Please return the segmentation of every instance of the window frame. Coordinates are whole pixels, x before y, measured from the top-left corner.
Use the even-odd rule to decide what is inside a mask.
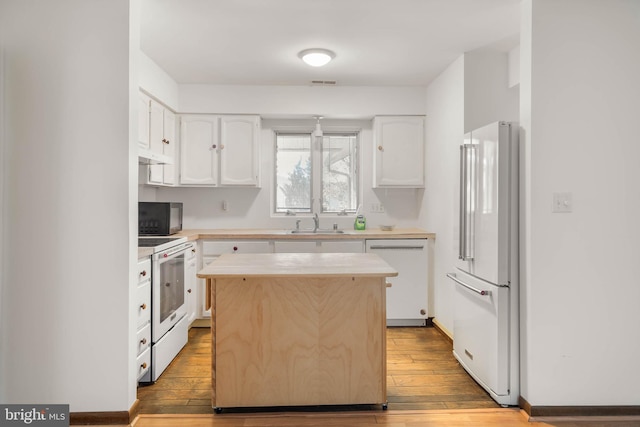
[[[323,126],[323,132],[325,136],[355,136],[355,176],[357,180],[356,189],[356,208],[347,210],[343,213],[339,211],[323,211],[322,194],[323,183],[322,156],[322,142],[313,137],[313,129],[307,128],[299,128],[273,129],[273,179],[270,191],[272,204],[271,215],[275,217],[294,216],[312,216],[316,214],[323,216],[353,216],[362,202],[363,192],[363,176],[362,163],[363,159],[362,146],[362,133],[360,128],[350,127],[337,127]],[[278,135],[292,135],[309,136],[310,142],[311,174],[310,178],[311,192],[310,208],[309,212],[295,211],[278,212],[277,166],[278,148]]]

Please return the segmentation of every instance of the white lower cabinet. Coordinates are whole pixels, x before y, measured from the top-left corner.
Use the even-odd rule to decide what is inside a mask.
[[[275,253],[364,253],[364,241],[360,240],[354,241],[341,241],[297,240],[290,240],[288,241],[275,241],[274,247]]]
[[[199,262],[199,270],[212,262],[218,257],[223,254],[240,253],[274,253],[273,249],[274,245],[272,241],[243,241],[221,240],[201,240],[198,244],[201,249],[198,256]],[[197,279],[199,283],[197,287],[198,288],[197,297],[197,318],[211,318],[209,291],[206,286],[206,280],[202,279]]]
[[[194,244],[185,254],[185,281],[187,313],[187,324],[189,325],[197,318],[197,284],[198,280],[196,276],[197,272],[197,252],[196,245]]]
[[[136,297],[134,301],[135,306],[137,331],[136,336],[136,346],[137,350],[136,354],[137,380],[144,376],[150,369],[151,352],[150,348],[151,342],[151,317],[150,313],[151,307],[151,262],[150,258],[145,258],[138,261],[138,280],[136,292]]]

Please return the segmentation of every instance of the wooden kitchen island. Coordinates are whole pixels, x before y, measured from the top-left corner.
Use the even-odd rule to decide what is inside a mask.
[[[211,298],[212,362],[212,405],[218,413],[224,408],[248,407],[365,404],[379,404],[386,409],[386,277],[397,276],[397,272],[375,254],[311,253],[271,253],[267,254],[224,254],[198,273],[198,277],[206,279]]]

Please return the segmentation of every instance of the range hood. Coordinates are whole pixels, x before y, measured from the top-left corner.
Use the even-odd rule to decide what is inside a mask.
[[[139,164],[151,165],[156,164],[173,164],[174,162],[173,158],[162,154],[155,153],[147,149],[140,148],[138,156]]]

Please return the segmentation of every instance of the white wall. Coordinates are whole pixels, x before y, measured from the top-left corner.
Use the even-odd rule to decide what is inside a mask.
[[[159,101],[174,111],[178,110],[179,92],[178,85],[170,76],[142,51],[138,51],[139,71],[138,70],[139,87],[143,90],[152,95]]]
[[[525,273],[523,287],[522,395],[531,405],[637,405],[640,401],[640,341],[638,333],[640,329],[640,288],[637,275],[638,245],[640,238],[640,180],[638,130],[640,87],[640,2],[633,0],[526,0],[523,6],[521,57],[522,73],[522,111],[526,154],[526,217]],[[560,214],[551,212],[553,192],[572,192],[574,212]]]
[[[464,73],[465,55],[456,60],[428,86],[426,94],[427,100],[427,117],[426,182],[425,196],[421,213],[421,222],[426,230],[437,233],[434,247],[433,274],[433,297],[435,321],[449,333],[453,333],[453,287],[445,274],[454,271],[454,227],[457,220],[457,213],[454,207],[458,186],[458,148],[464,133]]]
[[[72,412],[93,411],[120,411],[130,409],[132,389],[127,373],[131,370],[129,294],[132,258],[136,249],[130,235],[132,223],[130,197],[136,186],[125,165],[132,167],[129,122],[130,87],[129,28],[129,0],[62,0],[54,2],[42,1],[4,1],[0,3],[0,28],[4,59],[2,74],[4,93],[2,236],[4,259],[1,284],[0,335],[1,366],[0,401],[4,403],[69,403]]]
[[[519,121],[519,86],[510,87],[509,76],[509,53],[491,46],[464,53],[464,129],[465,133],[496,121]]]
[[[328,118],[349,119],[371,118],[376,115],[417,115],[424,114],[424,87],[382,87],[312,86],[243,86],[221,85],[183,85],[179,86],[179,113],[196,113],[259,114],[267,118],[310,117],[316,115],[322,115]]]

